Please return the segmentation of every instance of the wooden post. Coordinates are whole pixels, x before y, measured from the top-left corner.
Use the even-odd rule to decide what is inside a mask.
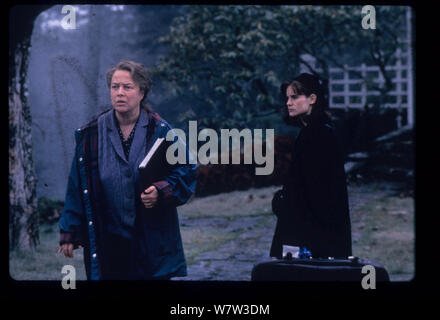
[[[406,10],[407,34],[407,71],[407,91],[408,95],[407,106],[408,104],[407,111],[407,117],[408,125],[414,126],[414,101],[413,70],[413,62],[412,43],[411,12],[411,8],[409,5]]]

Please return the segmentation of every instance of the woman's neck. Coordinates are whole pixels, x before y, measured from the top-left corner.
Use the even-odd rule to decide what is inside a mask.
[[[134,112],[120,113],[116,111],[115,110],[115,115],[118,122],[121,127],[126,126],[130,126],[135,124],[140,114],[140,108],[137,108],[132,111]]]

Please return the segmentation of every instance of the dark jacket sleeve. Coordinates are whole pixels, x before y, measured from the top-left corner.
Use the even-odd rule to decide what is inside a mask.
[[[70,173],[68,179],[67,188],[64,207],[59,221],[60,237],[60,245],[67,243],[72,243],[77,246],[80,240],[80,229],[84,214],[84,210],[81,198],[80,182],[78,166],[77,165],[77,155],[76,152],[72,162]]]
[[[282,216],[284,214],[282,213],[286,211],[288,205],[286,200],[286,194],[284,188],[283,189],[277,190],[274,195],[271,203],[272,207],[272,212],[278,217]]]

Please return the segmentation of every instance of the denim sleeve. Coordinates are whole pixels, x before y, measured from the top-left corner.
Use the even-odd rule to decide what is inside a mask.
[[[79,171],[77,163],[77,153],[76,151],[72,163],[70,173],[68,179],[67,187],[64,206],[59,223],[60,233],[70,233],[74,234],[79,232],[80,227],[82,219],[84,215],[84,208],[82,202],[80,186],[80,180]]]
[[[196,165],[182,165],[174,168],[170,174],[164,177],[164,180],[158,181],[152,184],[158,189],[160,197],[160,201],[163,201],[163,204],[167,205],[178,206],[186,203],[195,191],[196,185]]]

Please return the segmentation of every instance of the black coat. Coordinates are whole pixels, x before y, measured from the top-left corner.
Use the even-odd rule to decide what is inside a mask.
[[[313,257],[346,257],[352,255],[351,240],[351,228],[344,163],[339,142],[331,125],[322,118],[310,119],[307,126],[303,127],[294,145],[293,155],[288,174],[283,185],[283,189],[275,194],[272,204],[273,209],[278,219],[270,253],[270,256],[281,258],[282,254],[282,245],[305,246],[311,251]]]

